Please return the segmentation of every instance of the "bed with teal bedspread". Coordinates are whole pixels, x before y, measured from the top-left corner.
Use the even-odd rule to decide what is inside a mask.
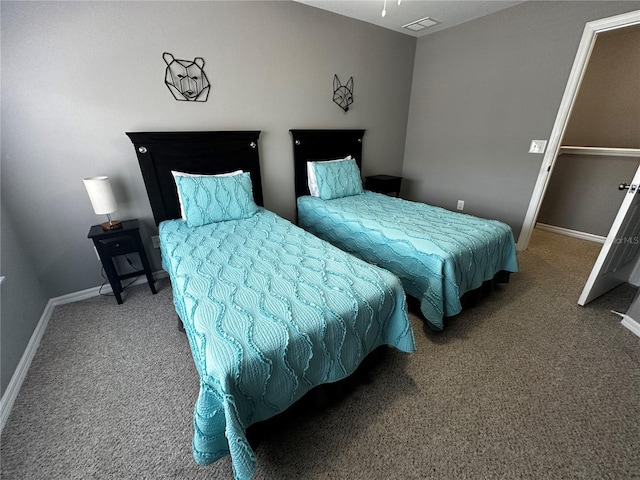
[[[344,252],[259,206],[255,216],[191,227],[183,220],[170,220],[160,223],[159,230],[163,267],[170,275],[175,307],[184,325],[200,380],[200,393],[195,406],[194,421],[193,456],[199,464],[209,464],[230,453],[235,479],[250,479],[256,470],[256,457],[246,437],[246,427],[282,412],[315,386],[339,380],[353,373],[365,356],[381,345],[391,345],[403,352],[413,352],[415,348],[412,330],[407,317],[405,294],[397,277],[385,270],[369,264]]]
[[[298,197],[298,223],[302,228],[367,261],[390,270],[399,277],[407,294],[420,300],[421,310],[431,328],[437,330],[443,329],[443,317],[452,316],[460,312],[462,308],[460,299],[463,294],[477,288],[501,271],[516,272],[518,267],[514,238],[510,227],[502,222],[449,211],[441,208],[368,191],[359,194],[329,199],[310,196]]]
[[[128,132],[136,153],[159,234],[163,268],[169,272],[175,307],[188,337],[201,389],[193,413],[193,456],[199,464],[208,464],[230,453],[235,479],[249,480],[256,470],[256,457],[247,439],[247,427],[270,417],[269,426],[277,425],[277,415],[315,386],[335,382],[351,374],[367,354],[382,345],[391,345],[403,352],[415,351],[413,334],[407,316],[405,295],[398,278],[326,243],[264,208],[258,143],[260,131]]]

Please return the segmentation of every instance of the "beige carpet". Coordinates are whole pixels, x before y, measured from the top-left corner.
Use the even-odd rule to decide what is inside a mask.
[[[258,479],[640,479],[640,339],[622,326],[611,310],[625,311],[637,290],[625,284],[584,308],[575,303],[601,246],[536,229],[529,250],[520,254],[521,271],[479,304],[448,321],[444,332],[430,332],[419,318],[412,315],[418,351],[411,356],[392,350],[369,371],[369,382],[357,384],[327,407],[317,410],[293,408],[272,431],[266,433],[258,449]],[[225,479],[233,477],[228,457],[206,467],[197,466],[191,456],[192,413],[199,386],[185,336],[177,331],[168,280],[158,282],[159,294],[153,297],[145,284],[125,291],[125,304],[118,306],[112,297],[99,297],[56,308],[1,438],[1,479],[170,479],[174,478]]]

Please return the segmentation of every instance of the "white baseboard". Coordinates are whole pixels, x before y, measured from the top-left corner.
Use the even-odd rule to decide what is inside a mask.
[[[624,315],[624,316],[621,322],[623,326],[627,328],[637,336],[640,337],[640,323],[639,323],[628,315]]]
[[[43,336],[51,316],[56,306],[70,303],[94,297],[100,294],[101,289],[105,292],[113,292],[108,284],[103,287],[96,287],[73,293],[53,298],[48,301],[37,325],[33,332],[25,350],[0,401],[0,433],[2,432],[26,375],[36,353],[38,347]],[[168,273],[162,270],[152,273],[156,280],[167,277]],[[141,277],[131,285],[143,284],[147,282],[146,277]]]
[[[0,401],[0,434],[5,425],[24,379],[25,379],[30,365],[34,357],[50,318],[53,312],[54,306],[52,299],[50,299],[47,304],[24,352]]]
[[[90,298],[97,296],[102,293],[111,293],[113,292],[109,284],[107,283],[102,286],[90,288],[88,289],[57,297],[50,300],[54,302],[54,306],[56,306],[74,302]],[[168,277],[167,271],[162,270],[160,271],[153,272],[153,276],[155,280]],[[137,285],[146,284],[147,280],[145,276],[141,276],[134,282],[130,285]]]
[[[593,242],[598,243],[605,244],[606,237],[598,235],[582,232],[542,223],[536,223],[536,228],[553,232],[559,234]]]

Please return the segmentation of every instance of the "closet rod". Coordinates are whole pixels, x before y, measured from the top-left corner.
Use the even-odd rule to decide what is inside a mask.
[[[574,154],[591,155],[610,156],[631,157],[640,158],[640,149],[632,148],[599,147],[568,146],[561,146],[558,154]]]

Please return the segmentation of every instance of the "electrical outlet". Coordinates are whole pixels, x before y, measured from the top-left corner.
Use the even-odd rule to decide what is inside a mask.
[[[464,211],[464,200],[458,200],[457,203],[457,209],[462,211],[463,209]]]
[[[160,248],[160,245],[159,236],[152,236],[151,238],[153,247],[156,248]]]

